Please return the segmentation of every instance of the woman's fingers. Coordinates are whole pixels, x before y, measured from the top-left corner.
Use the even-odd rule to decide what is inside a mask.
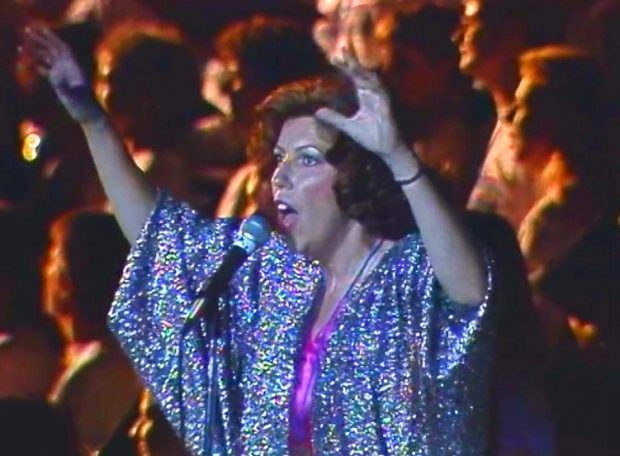
[[[315,112],[315,117],[325,124],[329,125],[346,134],[351,134],[351,119],[331,109],[327,108],[321,108]]]
[[[398,136],[393,123],[388,94],[375,72],[364,67],[359,61],[353,49],[343,48],[341,57],[331,62],[353,81],[359,103],[359,108],[356,114],[349,118],[339,113],[329,109],[320,109],[315,114],[316,118],[343,132],[369,150],[381,154],[394,149],[394,145],[398,142]]]
[[[48,28],[47,27],[43,27],[39,29],[38,29],[42,35],[46,37],[50,44],[59,48],[63,48],[65,47],[65,43],[54,33]]]
[[[56,57],[58,57],[64,54],[68,51],[68,46],[54,33],[50,29],[46,28],[42,28],[41,31],[42,35],[44,36],[49,48]]]
[[[34,48],[31,52],[35,65],[40,66],[44,68],[49,71],[49,69],[53,66],[54,62],[54,57],[45,51],[41,51]]]
[[[57,60],[66,52],[66,45],[54,34],[46,28],[31,28],[26,30],[27,40],[27,47],[36,59],[37,58],[46,64],[51,66]]]
[[[93,95],[91,88],[75,60],[69,47],[49,29],[39,27],[27,29],[24,45],[24,50],[28,55],[37,71],[48,79],[58,98],[72,117],[77,121],[82,123],[91,121],[101,117],[103,112]]]
[[[25,45],[27,51],[32,59],[34,65],[39,73],[49,78],[53,86],[58,89],[61,81],[66,85],[70,87],[82,86],[85,82],[80,69],[76,63],[69,48],[57,35],[47,28],[38,27],[25,30],[27,38]]]
[[[44,49],[51,50],[49,39],[46,34],[44,34],[40,28],[28,28],[26,31],[27,41],[28,45],[36,47],[40,49]]]
[[[36,31],[28,31],[28,38],[25,44],[24,50],[32,57],[36,65],[40,65],[45,67],[49,67],[53,64],[54,58],[53,52],[49,48],[45,37]]]

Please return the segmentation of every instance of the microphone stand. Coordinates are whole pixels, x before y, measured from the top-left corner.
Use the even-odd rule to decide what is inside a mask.
[[[215,437],[215,426],[217,411],[218,390],[217,373],[217,340],[220,336],[219,327],[220,315],[218,307],[218,300],[224,290],[224,286],[209,286],[219,283],[215,275],[202,290],[192,304],[192,308],[201,310],[186,320],[182,332],[179,354],[181,359],[183,355],[184,337],[199,319],[205,320],[205,336],[198,327],[200,341],[199,345],[203,355],[208,360],[207,371],[207,393],[205,409],[207,422],[205,428],[205,456],[213,455],[213,441]],[[182,414],[181,419],[182,430],[185,434],[185,414],[183,408],[182,401],[180,401]],[[181,387],[182,389],[182,362],[181,360],[179,372]],[[209,344],[205,353],[204,347]]]
[[[208,390],[205,407],[207,416],[207,423],[206,432],[207,442],[205,452],[206,456],[211,456],[213,453],[213,441],[215,437],[215,423],[217,411],[218,388],[217,369],[217,340],[220,335],[218,332],[220,316],[218,306],[218,299],[221,293],[210,293],[207,303],[207,309],[204,314],[204,318],[206,321],[206,335],[208,343],[208,350],[207,354],[208,364],[207,374],[208,380]]]
[[[185,337],[194,324],[201,319],[205,320],[208,347],[206,357],[208,361],[207,372],[208,383],[207,387],[206,410],[207,423],[205,427],[206,455],[211,456],[213,452],[213,442],[215,435],[215,421],[218,410],[217,406],[218,394],[217,369],[217,340],[222,334],[218,331],[220,324],[220,315],[218,307],[219,298],[224,294],[233,275],[247,257],[268,239],[270,230],[267,222],[262,216],[254,215],[243,222],[233,245],[223,260],[220,266],[209,280],[200,290],[190,309],[182,328],[179,350],[179,388],[178,395],[180,407],[180,417],[182,433],[185,441],[185,411],[183,407],[183,399],[182,384],[184,341]],[[204,338],[199,327],[200,346],[204,357]],[[225,454],[226,450],[225,435],[221,437],[221,444]]]

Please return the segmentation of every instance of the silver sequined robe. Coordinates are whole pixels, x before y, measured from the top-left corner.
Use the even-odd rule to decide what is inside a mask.
[[[312,417],[314,445],[317,455],[417,455],[438,456],[486,454],[488,435],[488,390],[493,341],[493,307],[490,303],[491,271],[487,296],[478,306],[460,306],[450,301],[443,293],[435,277],[419,234],[410,234],[388,251],[370,275],[353,289],[350,300],[342,310],[322,358]],[[204,455],[205,433],[206,364],[200,326],[185,336],[183,372],[179,373],[178,349],[185,316],[198,289],[218,266],[239,225],[232,219],[208,220],[162,193],[130,256],[109,317],[111,326],[173,426],[186,437],[186,445],[195,455]],[[287,455],[289,405],[303,332],[323,275],[318,265],[291,251],[281,237],[274,234],[266,245],[253,254],[235,276],[220,306],[224,319],[223,337],[218,342],[219,425],[215,453],[234,455]],[[182,398],[179,394],[179,374],[182,380]],[[185,417],[181,431],[181,406]]]

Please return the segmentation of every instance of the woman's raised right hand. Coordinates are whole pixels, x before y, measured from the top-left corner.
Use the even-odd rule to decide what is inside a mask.
[[[104,115],[103,109],[96,99],[90,85],[76,61],[68,45],[49,29],[44,27],[27,28],[25,33],[26,37],[24,49],[31,57],[38,71],[47,77],[59,99],[73,119],[82,124],[93,122],[101,119]]]

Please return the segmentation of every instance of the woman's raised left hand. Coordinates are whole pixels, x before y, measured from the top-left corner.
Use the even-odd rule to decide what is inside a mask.
[[[316,118],[330,125],[346,134],[363,147],[389,162],[397,155],[412,155],[400,135],[393,117],[388,94],[376,73],[363,67],[354,55],[346,48],[342,53],[342,59],[333,61],[332,64],[338,68],[351,79],[355,87],[358,99],[359,109],[352,117],[348,117],[328,108],[321,108],[315,114]]]

